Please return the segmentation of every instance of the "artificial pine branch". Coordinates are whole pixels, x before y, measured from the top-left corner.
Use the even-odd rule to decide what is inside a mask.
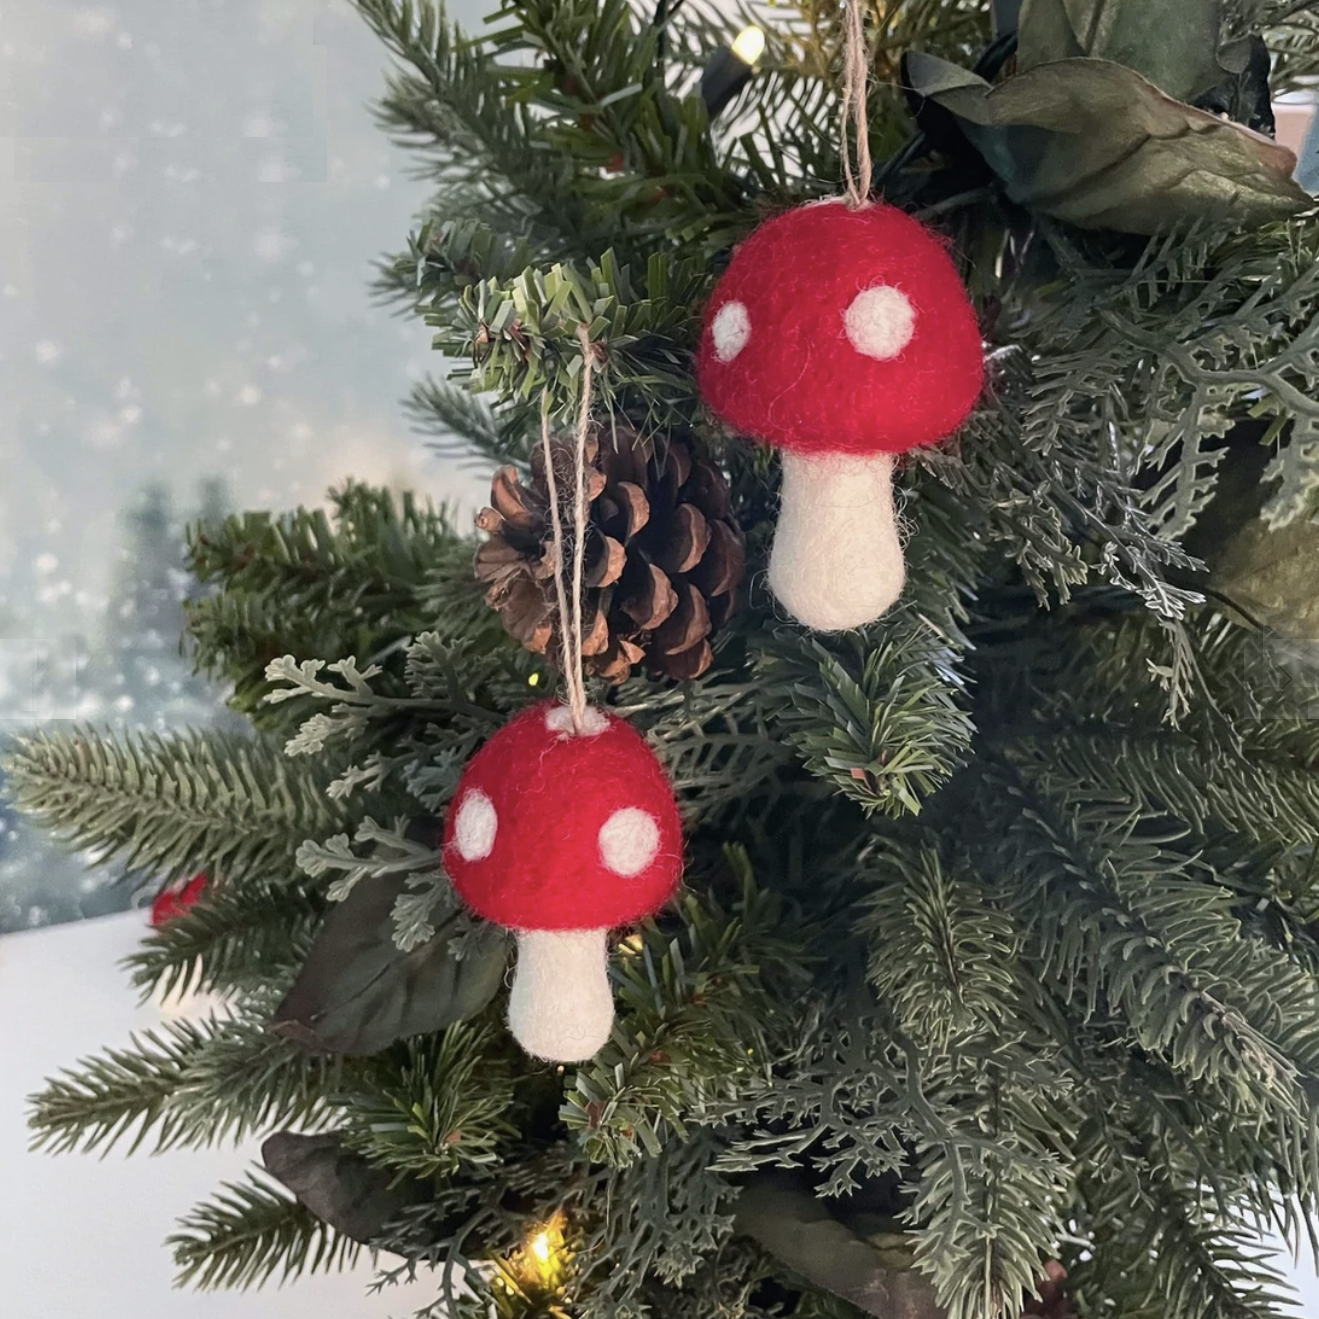
[[[561,1114],[592,1159],[624,1167],[641,1157],[657,1157],[668,1134],[686,1136],[688,1120],[729,1093],[739,1076],[759,1074],[774,1051],[763,1033],[772,994],[765,982],[777,971],[786,981],[778,992],[786,992],[795,973],[792,941],[779,899],[758,889],[745,854],[733,853],[728,858],[742,890],[731,912],[689,896],[680,909],[683,928],[679,935],[647,927],[627,949],[616,970],[617,990],[624,1014],[612,1039],[596,1057],[578,1069]]]
[[[210,1201],[198,1205],[179,1222],[179,1230],[169,1238],[178,1270],[178,1283],[208,1291],[223,1288],[242,1289],[259,1286],[274,1277],[281,1282],[309,1273],[350,1269],[356,1261],[361,1247],[316,1218],[308,1209],[263,1178],[251,1174],[245,1182],[224,1184]]]
[[[326,775],[319,764],[289,762],[271,742],[218,731],[160,735],[152,733],[101,734],[88,729],[20,737],[5,763],[13,799],[70,844],[170,878],[208,870],[234,877],[289,867],[302,839],[346,821],[347,813],[325,797]]]
[[[916,866],[902,848],[885,849],[880,842],[868,860],[878,884],[864,927],[876,944],[901,947],[902,959],[880,953],[878,946],[871,957],[871,978],[881,997],[892,1006],[904,1033],[936,1052],[949,1050],[955,1041],[980,1039],[1002,1030],[1016,996],[1015,983],[1025,975],[1018,965],[1018,935],[1007,915],[997,907],[998,893],[947,871],[933,847],[923,848]]]
[[[517,1132],[507,1116],[513,1097],[506,1063],[492,1047],[491,1033],[456,1024],[438,1036],[411,1042],[374,1066],[356,1084],[345,1090],[339,1101],[351,1112],[353,1125],[343,1132],[345,1145],[391,1173],[429,1179],[496,1168],[501,1159],[501,1149]],[[479,1087],[472,1083],[478,1071],[482,1079]]]
[[[472,547],[454,531],[445,512],[418,502],[410,493],[397,498],[389,491],[352,483],[332,493],[333,516],[315,508],[276,518],[266,514],[234,515],[218,525],[195,528],[190,541],[190,565],[203,587],[224,582],[224,591],[205,593],[189,604],[189,627],[198,669],[235,684],[234,705],[261,723],[266,692],[264,672],[268,662],[291,651],[337,659],[350,655],[374,656],[424,626],[429,617],[419,596],[433,574],[449,575],[469,561]]]
[[[183,1018],[135,1037],[130,1048],[108,1050],[52,1080],[29,1101],[35,1147],[61,1152],[77,1149],[106,1151],[128,1138],[131,1152],[150,1139],[153,1150],[203,1147],[244,1138],[270,1126],[323,1120],[327,1095],[339,1082],[339,1060],[311,1057],[286,1040],[267,1031],[264,1017],[241,1014],[235,1017],[215,1017],[196,1024]]]
[[[201,990],[251,992],[268,986],[273,980],[292,974],[304,958],[323,905],[315,895],[286,882],[247,881],[241,884],[211,883],[199,902],[152,931],[140,948],[125,961],[134,986],[169,997]]]
[[[421,432],[433,435],[432,446],[436,452],[466,465],[476,465],[487,471],[494,466],[527,460],[526,446],[518,444],[505,435],[488,405],[469,391],[444,381],[428,378],[413,387],[407,402],[407,410]]]
[[[869,810],[893,814],[918,813],[923,799],[945,783],[964,758],[973,726],[961,696],[957,641],[914,609],[903,611],[902,626],[885,625],[883,643],[872,646],[861,633],[830,641],[787,630],[761,641],[763,651],[757,669],[769,689],[783,694],[773,722],[813,772]]]

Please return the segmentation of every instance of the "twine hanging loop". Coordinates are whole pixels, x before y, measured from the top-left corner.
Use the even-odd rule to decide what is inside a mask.
[[[553,532],[552,552],[560,634],[560,649],[570,718],[576,735],[585,732],[588,707],[583,660],[583,630],[582,607],[585,547],[589,506],[587,479],[587,450],[591,418],[593,379],[596,350],[589,337],[588,326],[580,324],[576,334],[583,353],[580,388],[580,400],[575,434],[571,566],[567,562],[565,526],[559,503],[557,475],[554,468],[548,407],[542,407],[542,442]]]
[[[840,109],[840,153],[844,174],[847,206],[854,210],[869,206],[872,183],[872,162],[870,150],[867,103],[870,58],[865,36],[861,0],[844,0],[844,78]],[[849,141],[849,128],[855,139],[855,163]]]

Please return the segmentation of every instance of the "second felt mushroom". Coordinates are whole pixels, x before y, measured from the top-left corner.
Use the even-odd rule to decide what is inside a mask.
[[[948,437],[971,414],[983,386],[983,350],[975,312],[944,244],[921,223],[895,207],[875,202],[854,208],[838,200],[801,205],[766,222],[738,248],[708,303],[697,363],[701,393],[712,410],[731,427],[783,452],[782,502],[769,568],[769,585],[782,604],[805,625],[825,632],[856,628],[883,614],[901,595],[906,572],[891,491],[895,455]]]
[[[559,1062],[580,1062],[594,1055],[609,1037],[615,1015],[607,968],[609,930],[652,915],[673,895],[682,871],[682,830],[672,787],[653,750],[629,723],[596,707],[587,707],[581,729],[574,728],[568,707],[549,700],[523,711],[485,744],[464,769],[445,824],[444,865],[460,897],[479,915],[515,931],[519,956],[509,999],[508,1020],[514,1036],[531,1055]]]

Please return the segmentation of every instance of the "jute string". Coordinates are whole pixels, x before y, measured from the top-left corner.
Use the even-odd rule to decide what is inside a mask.
[[[587,701],[582,653],[583,641],[582,604],[586,534],[589,506],[587,487],[587,444],[589,437],[595,352],[586,325],[579,325],[577,335],[583,354],[578,415],[575,435],[571,583],[566,565],[564,518],[560,509],[557,475],[555,471],[548,410],[542,410],[542,444],[552,523],[554,576],[560,626],[560,643],[569,712],[575,732],[580,735],[586,726]]]
[[[861,0],[844,0],[845,36],[844,63],[844,82],[840,110],[840,151],[845,179],[847,206],[854,210],[869,205],[872,182],[872,163],[869,140],[867,102],[869,59],[864,30]],[[855,165],[849,143],[849,127],[855,138]]]

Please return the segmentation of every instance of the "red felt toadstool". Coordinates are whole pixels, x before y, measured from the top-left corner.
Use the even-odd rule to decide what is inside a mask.
[[[858,627],[883,613],[901,594],[905,573],[893,508],[891,481],[895,454],[947,437],[968,417],[983,387],[983,351],[975,314],[952,261],[940,240],[907,213],[877,202],[853,208],[836,199],[797,207],[766,222],[737,249],[708,304],[697,363],[700,388],[709,407],[733,428],[783,450],[782,504],[769,569],[770,588],[794,616],[810,627],[828,631]]]
[[[641,735],[622,719],[589,706],[582,733],[575,733],[569,709],[551,700],[528,708],[497,733],[466,765],[445,823],[444,866],[460,896],[478,915],[516,931],[519,956],[507,1012],[512,1033],[531,1055],[561,1062],[581,1061],[594,1055],[610,1035],[614,1012],[607,972],[607,935],[610,928],[631,923],[657,911],[674,893],[682,870],[682,832],[673,790],[661,765]]]
[[[201,898],[209,882],[208,876],[204,873],[198,873],[185,886],[165,888],[157,895],[151,905],[150,924],[156,928],[163,927],[192,908]]]

